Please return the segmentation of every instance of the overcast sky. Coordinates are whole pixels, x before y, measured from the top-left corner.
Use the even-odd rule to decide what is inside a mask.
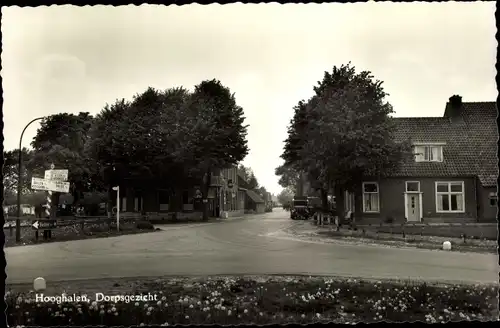
[[[162,89],[181,85],[190,88],[204,79],[217,78],[235,92],[238,103],[244,108],[249,131],[248,139],[251,151],[243,163],[254,170],[260,183],[273,192],[281,191],[273,170],[281,163],[280,156],[293,106],[300,100],[311,96],[313,87],[325,71],[350,61],[358,70],[370,70],[376,78],[382,80],[398,116],[441,116],[449,96],[460,93],[464,101],[496,101],[495,79],[495,2],[456,3],[414,3],[330,4],[286,5],[272,4],[163,7],[146,5],[117,7],[99,6],[89,7],[59,6],[27,8],[11,7],[2,9],[3,48],[2,53],[4,99],[5,149],[16,149],[22,128],[33,118],[56,113],[87,111],[96,115],[106,103],[112,103],[118,98],[128,99],[150,86]],[[26,130],[23,146],[29,145],[39,125],[35,123]]]

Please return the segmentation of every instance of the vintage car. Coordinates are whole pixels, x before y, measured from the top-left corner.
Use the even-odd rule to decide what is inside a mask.
[[[310,211],[309,209],[307,197],[294,197],[294,198],[292,202],[290,212],[290,216],[292,220],[306,220],[310,218]]]

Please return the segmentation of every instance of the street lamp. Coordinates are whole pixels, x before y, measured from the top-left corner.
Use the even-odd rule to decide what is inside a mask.
[[[116,217],[117,231],[119,231],[119,227],[120,211],[120,187],[118,186],[114,187],[112,187],[113,190],[117,192],[117,198],[116,213]]]
[[[25,131],[30,124],[38,120],[44,119],[46,117],[38,117],[29,122],[24,128],[21,134],[19,142],[18,165],[18,179],[17,202],[17,208],[16,231],[16,242],[20,242],[20,230],[21,205],[22,183],[22,139]]]

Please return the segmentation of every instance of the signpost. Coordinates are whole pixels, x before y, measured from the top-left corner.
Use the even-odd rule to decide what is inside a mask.
[[[69,191],[70,183],[68,182],[53,180],[44,179],[32,177],[32,183],[31,188],[34,190],[39,190],[55,192],[68,193]]]
[[[52,204],[52,192],[68,193],[70,184],[66,181],[68,178],[68,170],[55,170],[55,164],[50,164],[50,170],[45,170],[44,179],[38,178],[32,178],[32,183],[31,188],[34,190],[40,190],[47,191],[47,200],[45,212],[47,219],[45,220],[36,221],[32,226],[35,231],[35,237],[38,241],[38,230],[43,228],[43,233],[44,239],[51,239],[51,229],[56,228],[57,226],[56,220],[51,220],[52,212],[51,204]]]
[[[52,169],[50,170],[46,170],[45,172],[44,179],[47,180],[63,181],[67,181],[68,177],[68,170],[56,170]]]
[[[43,229],[44,230],[48,230],[52,229],[57,228],[57,221],[55,220],[46,220],[42,221],[36,221],[32,224],[32,228],[35,230]]]
[[[117,191],[116,212],[117,232],[118,230],[119,232],[119,228],[120,210],[120,190],[119,186],[118,186],[111,188],[115,191]]]

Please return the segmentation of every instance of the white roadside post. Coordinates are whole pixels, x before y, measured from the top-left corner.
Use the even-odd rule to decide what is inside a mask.
[[[120,190],[119,186],[118,186],[111,188],[115,191],[117,191],[117,195],[116,208],[117,209],[116,213],[117,231],[119,231],[119,227],[120,209]]]

